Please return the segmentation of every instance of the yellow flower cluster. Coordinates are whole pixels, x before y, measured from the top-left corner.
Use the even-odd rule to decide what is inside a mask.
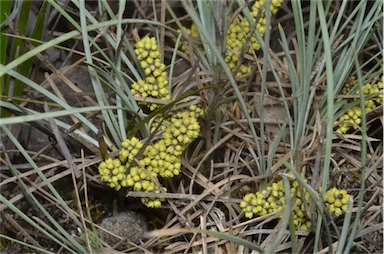
[[[198,28],[195,23],[192,23],[191,27],[189,28],[184,27],[185,30],[188,35],[192,37],[192,39],[199,39],[200,37],[199,33]],[[189,54],[189,49],[188,51],[189,46],[188,42],[184,41],[181,44],[180,49],[187,54]],[[179,33],[181,33],[181,30],[179,29],[176,31]],[[174,42],[176,42],[176,39],[174,39]]]
[[[102,181],[106,182],[110,187],[119,190],[123,187],[128,187],[138,192],[142,191],[155,193],[166,192],[167,190],[159,184],[159,177],[166,178],[171,178],[180,174],[181,164],[180,156],[188,144],[198,137],[200,130],[198,118],[203,115],[203,110],[198,106],[193,104],[186,108],[178,109],[178,111],[171,111],[165,119],[162,115],[158,115],[159,120],[155,118],[152,125],[160,125],[159,128],[161,134],[161,138],[144,147],[143,142],[135,137],[123,141],[121,145],[122,147],[117,158],[113,159],[109,158],[99,164],[99,172]],[[140,61],[142,67],[146,66],[149,70],[144,69],[147,75],[147,80],[155,75],[156,71],[165,69],[165,66],[157,70],[155,66],[163,66],[163,64],[156,64],[148,67],[148,56],[156,62],[159,58],[155,39],[146,37],[136,44],[136,53]],[[163,87],[167,90],[166,97],[157,97],[153,93],[154,89],[149,91],[145,81],[132,84],[132,93],[149,96],[157,98],[169,98],[170,93],[167,86]],[[162,198],[143,198],[141,201],[149,207],[155,208],[160,207],[164,199]],[[160,106],[152,103],[151,108],[156,108]],[[167,75],[164,75],[165,83],[168,84]],[[156,74],[157,78],[163,76]]]
[[[257,51],[260,49],[260,45],[255,35],[249,33],[253,33],[252,28],[247,19],[239,15],[229,26],[226,39],[226,45],[227,49],[225,57],[225,61],[233,74],[236,71],[237,65],[244,47],[244,52],[251,55],[253,51]],[[261,36],[264,36],[266,29],[266,0],[257,0],[252,7],[251,15],[256,24],[256,28]],[[251,65],[249,61],[245,61],[239,66],[239,70],[236,75],[237,77],[250,74],[251,72]],[[199,38],[199,32],[197,27],[193,22],[191,28],[184,28],[188,34],[197,39]],[[272,0],[270,8],[271,14],[276,14],[279,8],[284,0]],[[188,44],[182,44],[181,49],[183,52],[188,53]],[[247,37],[250,36],[249,40],[249,44],[247,44]]]
[[[365,99],[365,104],[366,112],[368,112],[383,104],[383,88],[384,76],[382,76],[380,81],[375,84],[368,84],[370,83],[365,84],[363,88],[364,94],[366,97],[369,96],[374,95],[374,97],[370,99]],[[355,92],[357,93],[355,94],[359,94],[359,90]]]
[[[127,169],[126,165],[122,165],[121,161],[117,158],[115,159],[109,158],[99,164],[98,168],[100,176],[102,181],[106,182],[111,188],[115,188],[116,190],[120,190],[121,186],[122,188],[121,182],[125,177]]]
[[[246,194],[240,204],[240,206],[244,212],[246,218],[250,219],[254,217],[262,216],[276,212],[281,212],[286,209],[286,202],[283,179],[269,185],[266,189],[259,192]],[[299,188],[299,183],[295,180],[290,180],[290,191],[291,203],[293,203],[293,208],[292,212],[293,220],[296,229],[307,230],[311,228],[312,224],[307,214],[307,209],[311,207],[310,200],[310,196],[307,190],[303,188]],[[339,190],[336,188],[332,188],[325,193],[324,201],[331,214],[338,216],[346,212],[347,207],[346,205],[350,196],[346,192],[345,190]],[[280,214],[280,218],[284,217]]]
[[[136,43],[136,47],[135,52],[142,68],[146,76],[145,80],[139,80],[132,84],[131,91],[132,95],[138,95],[144,97],[149,97],[166,100],[170,99],[170,96],[168,86],[168,73],[164,70],[166,70],[166,66],[159,61],[161,56],[157,44],[155,37],[144,37],[143,39]],[[154,103],[150,103],[149,106],[151,110],[155,110],[158,106],[158,105]]]
[[[339,120],[334,124],[339,126],[337,130],[336,130],[339,134],[343,134],[347,132],[348,130],[352,128],[357,129],[357,126],[359,126],[361,122],[361,109],[359,106],[355,106],[347,111],[348,112],[339,118]]]
[[[284,184],[283,180],[279,180],[260,192],[246,194],[243,198],[243,201],[239,204],[245,214],[245,217],[250,219],[253,217],[263,216],[275,212],[282,212],[286,207],[286,201],[284,189]],[[306,230],[309,229],[312,225],[306,213],[306,207],[309,207],[310,203],[310,197],[308,192],[303,188],[299,188],[299,183],[295,180],[290,180],[290,197],[292,198],[293,208],[292,212],[293,220],[296,229]],[[282,218],[281,214],[280,218]]]
[[[255,35],[252,34],[249,39],[249,43],[247,46],[247,38],[251,32],[253,33],[252,28],[247,19],[240,16],[238,16],[230,26],[228,30],[227,37],[227,51],[225,59],[226,62],[231,71],[234,73],[237,67],[238,62],[240,58],[240,53],[244,50],[245,53],[250,54],[254,51],[258,51],[260,49],[260,45]],[[253,19],[256,24],[256,28],[262,38],[265,34],[266,28],[266,0],[257,0],[252,7],[251,15]],[[251,73],[251,66],[249,62],[246,61],[240,65],[239,70],[236,76],[240,76],[247,75]],[[271,9],[271,14],[276,14],[283,0],[275,0],[271,2],[270,11]]]
[[[352,128],[356,130],[361,123],[361,117],[362,111],[360,106],[355,106],[347,111],[344,115],[339,118],[338,121],[335,121],[334,125],[338,127],[336,131],[340,134],[344,134]],[[370,84],[368,83],[363,86],[364,96],[373,96],[373,98],[365,99],[365,108],[366,112],[368,112],[383,104],[383,89],[384,75],[380,81],[375,84]],[[353,86],[357,84],[355,77],[351,77],[346,83],[342,91],[343,94],[347,94],[351,90]],[[359,90],[355,92],[359,95]]]
[[[119,153],[119,158],[121,162],[127,164],[127,163],[130,164],[143,146],[143,145],[140,140],[134,137],[129,140],[128,139],[123,141],[122,144],[122,149]]]
[[[324,201],[330,213],[333,215],[339,216],[343,214],[347,211],[348,205],[348,201],[350,197],[350,195],[344,190],[340,190],[334,187],[326,192],[324,199]]]
[[[142,201],[147,207],[152,208],[157,208],[161,207],[162,202],[166,201],[165,200],[164,198],[143,198]],[[167,190],[164,186],[163,188],[163,192],[166,192]],[[160,193],[160,190],[157,190],[153,192],[156,193]]]
[[[344,85],[342,89],[341,93],[345,95],[348,94],[348,93],[357,83],[356,77],[355,76],[351,76],[351,78],[350,76]]]
[[[200,131],[200,126],[198,122],[198,117],[201,116],[202,110],[195,105],[190,105],[189,111],[179,112],[172,116],[169,120],[165,121],[164,125],[166,126],[162,135],[165,143],[167,147],[167,151],[174,154],[178,156],[185,146],[197,137]]]

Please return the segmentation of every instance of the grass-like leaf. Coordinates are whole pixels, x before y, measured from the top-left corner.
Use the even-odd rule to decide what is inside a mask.
[[[228,241],[237,243],[246,247],[252,250],[258,251],[260,253],[265,253],[266,251],[258,245],[255,244],[251,242],[236,236],[225,233],[215,231],[205,230],[196,230],[197,232],[204,233],[211,236]]]

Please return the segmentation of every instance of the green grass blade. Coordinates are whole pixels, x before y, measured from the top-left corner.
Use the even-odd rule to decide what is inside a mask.
[[[266,252],[267,253],[275,253],[275,248],[282,243],[281,242],[281,241],[284,235],[285,234],[286,234],[285,230],[287,227],[291,219],[291,209],[290,184],[286,176],[282,176],[284,183],[285,192],[286,208],[284,211],[280,229],[277,234],[270,246]]]
[[[44,2],[38,15],[35,22],[34,27],[30,36],[34,39],[38,40],[42,38],[44,21],[46,16],[47,3]],[[31,11],[30,8],[31,2],[27,1],[24,1],[23,6],[18,25],[18,28],[21,34],[26,34],[27,25],[29,20],[29,16]],[[19,73],[24,76],[29,76],[32,69],[34,59],[29,59],[19,66],[18,69]],[[13,96],[21,96],[25,88],[25,84],[18,80],[16,80],[14,92]],[[29,50],[24,40],[22,39],[15,39],[18,47],[24,51],[24,52]],[[37,43],[32,43],[33,47],[37,45]],[[25,11],[22,10],[25,8]]]
[[[348,209],[345,215],[344,219],[343,226],[339,242],[338,247],[336,251],[337,254],[345,253],[349,253],[349,250],[345,251],[342,251],[345,244],[347,238],[350,232],[350,224],[352,216],[353,201],[354,200],[350,197],[348,201]]]
[[[329,172],[331,157],[332,147],[332,143],[334,116],[333,114],[334,110],[334,76],[332,59],[331,48],[326,20],[326,17],[324,12],[324,8],[321,2],[317,2],[318,6],[319,21],[322,33],[322,37],[324,48],[324,55],[326,64],[327,86],[326,90],[327,96],[327,113],[328,111],[327,118],[326,133],[325,148],[324,161],[322,173],[322,196],[324,196],[327,189],[328,182],[329,178]],[[317,223],[315,241],[314,248],[314,252],[317,252],[318,244],[321,235],[320,231],[322,223],[322,218],[319,213],[318,225]],[[330,243],[329,247],[331,252],[332,244]]]
[[[30,12],[30,1],[23,1],[20,9],[18,15],[18,21],[14,25],[17,33],[26,34],[27,25],[28,23],[28,19]],[[27,48],[22,40],[17,38],[11,39],[12,43],[11,50],[12,48],[11,55],[11,59],[17,58],[20,55],[27,51]],[[22,65],[18,66],[17,71],[21,73],[22,75],[27,76],[29,75],[30,68],[32,64],[32,60],[26,62]],[[13,96],[20,96],[22,93],[25,87],[23,83],[17,80],[15,81],[14,87]],[[9,86],[7,86],[8,91]]]
[[[198,10],[199,12],[199,16],[202,24],[206,30],[210,35],[215,35],[216,31],[214,21],[213,12],[215,11],[214,7],[215,5],[215,1],[209,0],[204,1],[200,0],[198,0],[197,3]],[[211,49],[212,46],[208,44],[204,43],[203,45],[204,49],[205,54],[206,52],[207,59],[211,66],[216,66],[217,62],[216,58]],[[221,43],[217,41],[215,36],[213,37],[212,37],[215,47],[219,49],[218,44]]]
[[[258,160],[261,158],[261,152],[257,134],[251,118],[247,108],[247,106],[232,74],[224,60],[223,56],[221,54],[215,46],[215,43],[212,37],[204,28],[196,12],[193,8],[192,5],[187,3],[186,0],[183,0],[183,3],[186,10],[191,17],[191,19],[195,22],[197,26],[203,28],[198,32],[204,37],[211,48],[212,52],[216,57],[218,61],[222,67],[225,74],[228,78],[230,83],[239,102],[244,115],[247,120],[253,138],[256,145],[258,157],[253,159]],[[264,173],[265,169],[259,169]]]
[[[102,0],[102,2],[101,0],[102,6],[106,11],[109,16],[109,18],[113,19],[115,15],[112,10],[110,4],[107,0]],[[124,2],[123,4],[125,4]]]
[[[273,165],[273,160],[274,160],[277,149],[279,148],[280,142],[282,138],[285,133],[287,123],[283,123],[283,125],[281,126],[279,131],[275,139],[274,138],[274,143],[268,155],[267,168],[266,173],[270,173],[270,170]]]
[[[46,50],[68,40],[72,39],[77,36],[81,34],[79,31],[71,31],[49,41],[27,52],[21,56],[4,66],[1,66],[0,71],[0,78],[6,74],[17,66],[29,59]],[[88,32],[103,28],[117,25],[117,20],[109,20],[111,21],[99,22],[99,23],[87,26],[87,30]],[[158,26],[166,26],[163,24],[156,22],[150,21],[143,19],[123,19],[122,22],[123,24],[132,23],[147,23]]]
[[[220,239],[225,240],[232,242],[234,242],[244,246],[252,250],[258,251],[260,253],[266,253],[266,251],[258,245],[255,244],[251,242],[236,236],[225,233],[215,231],[207,230],[196,230],[196,232],[203,233]]]
[[[177,53],[180,43],[181,38],[181,34],[177,37],[176,41],[175,46],[173,51],[171,60],[169,73],[168,80],[169,81],[168,84],[169,91],[172,91],[172,83],[173,79],[172,79],[174,71],[175,66],[176,66],[175,62],[176,62]]]
[[[280,37],[282,40],[282,46],[283,50],[285,53],[285,58],[287,59],[289,75],[290,83],[292,84],[296,84],[299,82],[295,65],[294,64],[293,60],[290,53],[289,52],[289,47],[285,33],[281,25],[279,25],[279,29]],[[291,114],[289,109],[287,103],[285,103],[286,112],[289,119],[290,124],[289,127],[290,127],[291,147],[295,147],[296,146],[295,139],[295,130],[294,126],[296,126],[295,123],[294,124],[297,114],[297,106],[296,102],[294,102],[293,107],[293,115]],[[284,95],[284,92],[281,86],[281,82],[279,80],[278,84],[279,84],[280,95]],[[293,86],[292,89],[292,93],[294,93],[295,86]],[[277,74],[274,75],[277,76]],[[283,98],[284,99],[285,95]]]
[[[0,201],[4,204],[11,210],[36,229],[61,246],[62,246],[70,252],[72,253],[76,253],[76,252],[65,245],[59,240],[54,237],[48,232],[35,222],[28,216],[25,214],[10,202],[1,194],[0,195]]]
[[[291,215],[289,222],[289,227],[291,243],[291,253],[295,253],[294,254],[298,253],[297,239],[295,226],[293,221],[293,217]]]
[[[92,144],[96,147],[98,147],[98,141],[91,137],[85,133],[77,129],[73,131],[74,134],[86,140]],[[0,101],[0,107],[10,109],[16,111],[21,112],[21,110],[13,104],[11,103]],[[55,120],[56,124],[61,128],[66,131],[68,132],[71,128],[72,126],[56,119]],[[28,108],[28,112],[33,115],[38,114],[40,114],[40,112],[29,109]]]
[[[264,112],[264,98],[266,93],[267,69],[269,66],[269,61],[266,61],[262,67],[261,79],[261,83],[260,110],[259,108],[260,114],[260,143],[261,157],[259,158],[260,162],[260,168],[262,173],[265,174],[267,171],[267,166],[265,160],[265,133]],[[270,32],[270,29],[266,29],[264,36],[264,43],[262,46],[263,55],[266,56],[269,54]],[[270,27],[271,20],[270,3],[271,2],[267,1],[265,10],[266,14],[266,27]],[[254,25],[256,24],[251,24]]]
[[[37,91],[46,96],[64,108],[70,110],[73,108],[67,104],[60,99],[58,97],[47,90],[43,88],[38,84],[14,71],[10,70],[9,69],[8,74],[11,76],[21,81],[30,86]],[[98,131],[98,130],[90,121],[80,114],[78,114],[74,115],[95,133],[99,132]],[[0,71],[2,67],[0,64]]]
[[[72,211],[68,206],[61,196],[48,180],[44,174],[25,150],[18,140],[16,138],[10,131],[6,126],[1,126],[1,127],[4,132],[19,151],[33,168],[37,174],[45,184],[55,197],[60,203],[74,222],[80,227],[82,227],[82,225],[80,222],[72,212]]]
[[[352,229],[349,233],[349,238],[346,246],[343,252],[350,252],[356,236],[358,228],[361,222],[360,220],[362,212],[363,205],[365,193],[366,170],[367,156],[367,124],[366,126],[367,120],[366,118],[365,99],[363,87],[364,83],[363,82],[358,58],[356,52],[354,52],[354,61],[357,73],[360,95],[361,120],[361,130],[362,134],[361,147],[361,182],[357,205],[357,210],[354,221]]]
[[[88,27],[87,23],[85,1],[80,1],[79,5],[81,29],[82,37],[84,48],[86,59],[88,63],[93,64],[93,61],[90,42],[91,38],[89,37],[87,27]],[[102,109],[102,113],[106,124],[110,133],[115,144],[121,143],[122,141],[121,133],[118,131],[119,129],[118,125],[114,117],[110,116],[114,113]],[[93,88],[99,105],[104,106],[105,102],[102,97],[101,86],[99,79],[97,77],[95,69],[90,65],[88,67],[90,75]],[[119,22],[117,20],[117,25]]]
[[[182,35],[185,40],[188,40],[188,36],[189,37],[184,27],[180,22],[177,16],[168,3],[167,1],[166,4],[166,8],[169,13],[179,29],[180,29]],[[202,60],[201,61],[199,64],[201,68],[205,69],[210,70],[212,67],[209,62],[199,48],[195,45],[193,45],[193,49],[195,54],[197,54],[198,59]],[[179,34],[179,32],[175,31],[171,31],[175,34]]]
[[[18,0],[13,2],[15,2],[15,4],[13,9],[11,13],[12,1],[0,1],[0,11],[1,9],[0,18],[0,29],[2,32],[8,28],[8,22],[15,19],[17,15],[21,5],[22,5],[22,1],[20,0]]]
[[[284,161],[284,166],[288,169],[294,174],[295,178],[303,188],[305,188],[309,194],[311,200],[315,206],[317,210],[318,216],[318,222],[319,224],[319,220],[323,220],[326,221],[325,209],[325,205],[323,203],[319,198],[317,191],[316,191],[307,183],[305,181],[301,175],[291,163],[285,162]],[[324,223],[324,226],[325,232],[327,243],[328,241],[329,252],[332,253],[332,243],[331,232],[329,227],[327,223]],[[317,232],[315,235],[315,239],[317,237],[316,236]]]
[[[11,11],[11,6],[12,2],[10,1],[0,1],[0,22],[1,26],[0,35],[0,45],[2,45],[0,48],[0,64],[5,65],[6,61],[7,51],[8,40],[8,36],[3,33],[8,33],[8,18],[11,18],[12,18],[12,13],[9,17],[7,16]],[[3,88],[5,87],[2,85],[0,85],[0,95],[6,95],[6,91]],[[2,76],[1,78],[0,76],[0,82],[1,84],[5,84],[6,77]],[[1,111],[1,116],[6,116],[10,114],[6,113],[2,110]],[[16,7],[15,7],[13,12],[16,13]]]
[[[54,252],[51,252],[49,251],[35,246],[27,243],[23,241],[20,241],[14,238],[1,234],[0,233],[0,238],[6,239],[7,240],[13,243],[16,243],[26,247],[30,249],[32,249],[38,251],[40,253],[54,254]]]
[[[118,107],[114,106],[107,106],[103,107],[99,106],[91,106],[93,107],[77,108],[57,111],[46,113],[38,113],[22,116],[14,116],[6,118],[3,118],[0,123],[0,127],[3,126],[13,124],[31,122],[40,120],[44,120],[49,118],[53,118],[70,115],[83,113],[88,112],[104,110],[111,109],[118,109]],[[8,104],[2,103],[4,102],[0,101],[0,106],[5,106]]]
[[[116,34],[115,55],[116,61],[116,72],[120,73],[121,71],[122,73],[121,66],[121,55],[118,51],[122,51],[121,50],[119,46],[122,41],[121,42],[123,35],[122,24],[122,20],[125,8],[126,1],[124,0],[120,0],[117,18],[118,22]],[[123,141],[127,137],[125,129],[126,123],[126,118],[124,117],[123,110],[118,108],[117,112],[119,131],[121,134],[121,138]],[[122,102],[120,97],[116,95],[116,106],[121,107],[122,107]],[[117,87],[121,87],[120,80],[116,76],[115,80],[116,84]]]

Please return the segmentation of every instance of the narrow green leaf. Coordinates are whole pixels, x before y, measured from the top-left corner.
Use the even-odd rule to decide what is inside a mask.
[[[0,234],[0,238],[2,238],[8,240],[8,241],[16,243],[31,249],[36,250],[40,253],[54,254],[54,252],[51,252],[49,251],[35,246],[27,243],[23,241],[20,241],[14,238],[10,237],[6,235]]]
[[[65,110],[57,111],[46,113],[37,113],[29,115],[21,116],[14,116],[6,118],[2,118],[1,122],[0,123],[0,127],[5,125],[9,125],[13,124],[30,122],[35,121],[51,118],[53,118],[70,115],[88,112],[104,110],[109,109],[118,109],[118,107],[114,106],[103,106],[105,107],[97,106],[91,106],[93,107],[77,108],[69,109]],[[0,106],[4,103],[0,101]]]
[[[36,19],[33,30],[32,30],[30,35],[26,35],[27,31],[28,22],[31,22],[29,16],[33,14],[31,14],[31,1],[23,1],[23,3],[20,15],[17,29],[20,31],[21,35],[31,36],[31,38],[39,40],[41,39],[44,20],[46,17],[46,10],[47,4],[45,1]],[[32,58],[17,67],[19,73],[24,76],[29,77],[31,72],[34,58],[33,60]],[[24,52],[29,51],[25,40],[21,38],[19,40],[17,37],[15,38],[14,51],[16,47],[20,49],[19,54]],[[13,96],[17,97],[22,95],[25,88],[25,84],[19,80],[16,80],[15,85],[14,92]],[[36,42],[31,45],[38,45]],[[16,55],[13,56],[17,57]]]
[[[270,246],[266,252],[269,253],[276,253],[275,248],[282,243],[281,242],[281,241],[285,233],[285,229],[286,229],[291,219],[291,199],[290,194],[291,196],[290,188],[290,184],[286,176],[282,176],[284,183],[284,188],[286,204],[286,208],[284,211],[280,229],[274,239],[270,245]]]
[[[329,172],[331,159],[332,145],[332,141],[334,122],[334,114],[333,116],[334,108],[334,75],[332,59],[330,39],[326,22],[326,17],[324,12],[324,8],[322,2],[317,2],[318,8],[319,20],[322,33],[322,37],[324,48],[324,55],[326,63],[327,85],[326,91],[327,97],[326,101],[327,101],[327,118],[325,148],[324,161],[322,175],[322,196],[324,196],[326,191],[329,178]],[[319,217],[317,226],[316,231],[315,241],[314,252],[317,252],[318,246],[318,242],[321,236],[320,231],[322,223],[322,218],[319,211]],[[332,245],[331,242],[328,247],[331,253],[332,251]]]
[[[336,252],[338,254],[345,253],[349,253],[349,250],[343,251],[342,252],[343,249],[347,238],[350,233],[350,224],[352,216],[353,201],[354,200],[350,197],[348,201],[348,209],[345,215],[344,219],[343,226],[339,242]]]
[[[62,242],[54,237],[50,234],[44,229],[30,218],[30,217],[25,214],[15,206],[7,199],[1,194],[0,195],[0,201],[24,220],[36,229],[48,237],[55,242],[60,245],[62,245]],[[63,247],[72,253],[77,253],[66,246],[64,245]]]
[[[6,60],[8,47],[8,38],[10,38],[6,35],[4,34],[8,32],[8,21],[9,19],[13,19],[17,14],[17,10],[16,5],[20,5],[21,2],[19,1],[16,2],[14,9],[12,13],[11,12],[12,1],[0,1],[0,22],[1,26],[0,35],[0,64],[4,65],[6,64]],[[7,95],[7,90],[9,89],[2,84],[6,84],[8,78],[10,77],[5,76],[1,76],[0,79],[0,95],[8,96]],[[5,117],[10,116],[10,113],[1,109],[0,112],[0,117]]]
[[[186,0],[183,0],[184,7],[190,16],[193,21],[197,26],[203,28],[198,32],[204,37],[211,48],[212,52],[215,56],[222,67],[225,74],[227,76],[236,96],[239,102],[244,115],[247,120],[252,136],[256,145],[257,155],[259,155],[253,159],[258,160],[261,158],[261,152],[257,134],[251,118],[246,104],[242,95],[232,74],[224,60],[223,56],[221,54],[215,46],[215,43],[213,38],[203,26],[197,14],[192,5],[193,4],[188,4]],[[263,171],[266,169],[259,169]],[[257,30],[254,31],[258,34]],[[248,12],[249,14],[249,9]]]
[[[356,236],[358,228],[361,223],[361,217],[364,199],[365,193],[366,168],[367,158],[367,124],[365,102],[365,97],[363,88],[364,84],[362,78],[357,52],[353,52],[354,58],[354,62],[357,73],[359,87],[360,97],[361,119],[361,130],[362,134],[361,147],[361,170],[360,168],[361,176],[361,181],[357,205],[357,210],[354,221],[352,229],[349,233],[349,238],[346,246],[343,252],[348,253],[350,252]]]
[[[225,233],[215,231],[207,230],[196,230],[196,232],[202,233],[224,240],[237,243],[246,247],[252,250],[258,251],[260,253],[266,253],[266,251],[258,245],[246,240],[236,236]]]
[[[311,200],[316,207],[318,214],[318,222],[323,220],[326,221],[325,208],[325,207],[324,203],[320,200],[319,199],[318,193],[305,181],[301,175],[291,163],[285,162],[284,163],[285,167],[288,169],[294,174],[295,178],[303,188],[305,188],[309,194]],[[324,226],[325,231],[326,239],[329,245],[329,253],[332,253],[332,242],[330,229],[327,223],[325,223]],[[315,236],[316,238],[316,234],[320,234],[316,232]]]
[[[59,44],[82,34],[78,31],[71,31],[53,39],[41,45],[19,57],[8,64],[4,66],[0,66],[0,77],[4,76],[8,72],[27,60],[33,57],[37,54],[49,48]],[[106,27],[113,26],[117,24],[117,20],[109,20],[111,21],[100,22],[96,24],[90,25],[86,28],[88,32],[92,31]],[[168,27],[163,24],[156,22],[150,21],[143,19],[123,19],[122,22],[123,24],[132,23],[147,23],[152,25]]]

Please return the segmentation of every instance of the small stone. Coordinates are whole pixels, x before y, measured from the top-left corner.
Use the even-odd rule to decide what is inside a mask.
[[[128,242],[139,243],[143,239],[143,235],[147,232],[147,223],[145,217],[140,213],[132,211],[126,211],[110,217],[106,218],[101,222],[100,226],[105,229],[123,238]],[[101,230],[99,232],[100,238],[110,245],[114,245],[120,241],[119,239]],[[122,245],[126,246],[129,244],[124,244]]]

